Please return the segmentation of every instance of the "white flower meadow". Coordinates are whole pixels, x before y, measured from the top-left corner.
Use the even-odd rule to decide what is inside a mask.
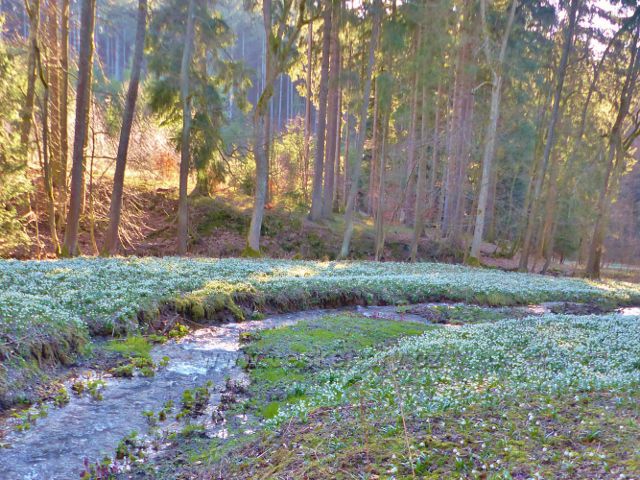
[[[312,306],[314,301],[324,296],[340,294],[356,294],[366,299],[395,303],[406,303],[441,298],[456,300],[473,300],[485,303],[525,303],[552,300],[587,300],[605,298],[618,302],[627,302],[640,296],[638,285],[594,283],[579,279],[564,279],[432,263],[320,262],[274,260],[158,258],[79,258],[67,260],[47,261],[0,261],[0,348],[5,337],[20,338],[34,334],[47,336],[61,329],[75,329],[79,332],[85,331],[87,323],[108,325],[134,319],[140,309],[153,307],[166,298],[189,292],[210,294],[222,289],[232,293],[236,291],[251,291],[258,296],[288,297],[304,306]]]
[[[492,404],[527,391],[549,395],[597,390],[620,391],[640,386],[640,318],[614,315],[574,317],[570,316],[548,315],[486,324],[466,325],[460,328],[437,327],[420,336],[402,339],[396,346],[377,352],[373,352],[343,370],[325,372],[315,385],[306,387],[306,400],[284,409],[268,423],[274,426],[294,416],[304,416],[319,406],[333,406],[348,402],[357,404],[363,392],[371,401],[371,411],[389,414],[399,414],[398,398],[401,394],[404,410],[419,414],[426,414],[476,403]],[[352,384],[358,384],[358,388],[350,389]]]

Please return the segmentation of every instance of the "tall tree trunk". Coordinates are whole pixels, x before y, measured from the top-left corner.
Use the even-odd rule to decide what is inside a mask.
[[[188,180],[190,164],[190,138],[192,118],[190,91],[190,71],[195,31],[195,0],[190,0],[188,8],[187,21],[181,65],[180,76],[180,93],[182,105],[182,118],[181,155],[179,179],[178,231],[177,240],[177,252],[182,255],[186,253],[188,248]]]
[[[336,141],[335,164],[335,178],[333,193],[333,205],[332,210],[336,212],[340,210],[341,199],[344,188],[344,168],[342,165],[342,140],[343,118],[343,108],[342,81],[341,77],[342,73],[342,55],[340,61],[340,70],[339,74],[340,78],[339,82],[340,86],[338,94],[338,103],[336,125]]]
[[[75,124],[71,181],[71,190],[69,210],[65,232],[64,245],[62,252],[63,256],[74,256],[78,254],[78,247],[77,243],[82,200],[84,177],[84,152],[87,140],[88,124],[88,116],[91,100],[91,72],[93,64],[93,37],[95,17],[95,0],[83,0],[81,6],[80,29],[80,48],[78,58],[78,71]]]
[[[371,216],[375,218],[376,194],[376,183],[378,163],[378,157],[380,152],[379,145],[379,91],[378,76],[374,81],[373,115],[372,138],[369,179],[368,200],[368,211]]]
[[[416,185],[416,193],[415,197],[413,229],[412,241],[410,249],[410,261],[414,263],[417,259],[419,241],[425,229],[425,218],[427,171],[427,152],[423,146],[418,156],[418,169]],[[421,104],[422,111],[420,135],[421,144],[425,143],[427,136],[427,89],[424,83],[422,87]],[[436,149],[435,141],[431,148]],[[432,178],[434,174],[432,170],[431,174]]]
[[[53,244],[55,254],[60,256],[60,245],[57,233],[56,220],[56,210],[52,179],[52,167],[49,153],[50,149],[49,134],[49,85],[47,75],[51,72],[48,68],[46,75],[42,65],[42,60],[38,49],[36,54],[37,62],[37,67],[43,88],[42,111],[42,151],[43,167],[44,187],[47,200],[48,220],[51,240]]]
[[[401,213],[401,221],[409,226],[415,218],[415,212],[412,218],[411,211],[415,204],[415,197],[413,193],[415,185],[414,177],[416,158],[416,142],[418,117],[419,85],[418,87],[420,70],[416,64],[413,80],[410,123],[408,136],[407,157],[404,186],[404,204]],[[414,41],[414,56],[417,57],[421,43],[422,28],[419,25]]]
[[[379,164],[378,193],[375,220],[375,261],[380,261],[383,257],[384,251],[385,235],[384,222],[385,186],[386,182],[385,178],[386,170],[386,154],[387,136],[389,120],[390,105],[387,105],[386,111],[383,115],[382,122],[381,149],[379,157]]]
[[[470,255],[472,259],[480,259],[482,239],[484,234],[486,210],[493,171],[493,162],[500,109],[501,94],[503,78],[503,68],[508,42],[514,19],[517,4],[517,0],[513,0],[510,9],[506,28],[504,33],[498,58],[494,60],[489,43],[490,38],[486,20],[486,0],[480,0],[481,14],[484,36],[484,48],[488,63],[492,71],[492,85],[489,120],[486,132],[482,165],[482,174],[477,209],[474,233]]]
[[[268,126],[269,104],[273,94],[276,77],[282,73],[282,69],[286,66],[285,62],[277,60],[288,58],[294,44],[297,40],[301,29],[304,24],[303,20],[306,0],[299,0],[297,6],[299,11],[298,20],[292,32],[290,31],[287,38],[283,38],[283,29],[281,23],[275,33],[272,28],[272,9],[271,0],[262,0],[264,28],[267,40],[264,89],[256,105],[253,118],[254,130],[254,140],[253,149],[256,166],[256,181],[253,212],[247,236],[247,245],[244,252],[244,256],[260,256],[260,235],[267,193],[269,175],[268,171],[269,153],[269,131]],[[289,10],[285,9],[281,14],[281,18],[286,20]],[[286,2],[282,5],[291,9],[293,2]]]
[[[247,246],[244,253],[249,256],[256,256],[260,254],[260,234],[267,194],[269,150],[270,150],[268,124],[269,118],[269,104],[274,92],[274,86],[276,75],[273,54],[267,39],[267,47],[265,51],[265,63],[264,88],[256,106],[253,119],[254,129],[254,143],[253,147],[256,166],[256,180],[254,204],[247,240]],[[271,36],[272,22],[271,0],[263,0],[263,18],[265,33],[268,40]]]
[[[313,22],[309,22],[308,27],[307,43],[306,88],[305,111],[305,125],[304,148],[303,186],[303,192],[305,203],[308,201],[308,183],[310,156],[311,119],[312,105],[312,78],[311,73],[313,65],[312,64],[313,27]]]
[[[27,89],[24,103],[20,113],[21,122],[20,129],[20,143],[25,156],[28,154],[29,140],[35,95],[36,71],[36,67],[40,18],[40,0],[25,0],[25,7],[29,20],[29,49],[27,65]]]
[[[324,185],[323,192],[322,217],[326,218],[330,217],[333,209],[334,188],[335,180],[335,167],[339,98],[339,73],[340,59],[339,25],[340,5],[341,0],[332,1],[332,26],[330,46],[330,69],[328,79],[328,94],[326,136]]]
[[[355,148],[355,162],[351,179],[351,183],[345,211],[345,228],[343,240],[339,257],[344,259],[348,256],[350,248],[350,244],[353,234],[353,223],[355,212],[357,196],[362,165],[362,157],[366,135],[367,121],[367,116],[371,91],[371,85],[377,45],[381,21],[383,13],[382,0],[376,0],[374,4],[374,11],[372,32],[369,46],[368,61],[364,78],[364,84],[362,102],[359,118],[358,129]]]
[[[48,116],[50,120],[50,156],[49,160],[52,172],[59,172],[61,168],[60,133],[60,70],[59,45],[58,37],[59,31],[59,20],[57,2],[56,0],[48,0],[47,5],[47,72],[49,104],[48,112]],[[52,179],[54,190],[59,191],[61,187],[57,182],[60,174],[55,174]]]
[[[430,221],[437,220],[436,224],[440,221],[437,216],[437,212],[439,208],[438,195],[436,188],[436,181],[438,177],[438,165],[440,142],[439,143],[440,127],[440,99],[442,95],[442,80],[439,78],[436,96],[434,100],[434,107],[435,113],[433,133],[431,162],[428,189],[427,210]],[[425,134],[423,141],[427,138]]]
[[[114,175],[114,181],[109,213],[109,222],[103,247],[103,254],[112,255],[117,251],[118,241],[118,232],[121,214],[124,180],[130,136],[134,117],[143,58],[146,28],[147,6],[147,0],[138,0],[138,12],[134,54],[132,62],[131,75],[126,98],[116,160],[116,167]]]
[[[471,30],[471,19],[472,5],[468,0],[463,7],[463,18],[460,30],[460,40],[455,69],[455,75],[452,106],[448,138],[448,158],[446,171],[442,229],[443,235],[457,248],[461,248],[462,216],[464,209],[464,196],[466,168],[470,151],[468,143],[470,139],[470,118],[473,102],[471,73],[469,67],[472,60],[473,42]]]
[[[351,181],[350,177],[353,167],[352,163],[350,161],[350,151],[351,135],[350,114],[348,108],[345,113],[345,135],[344,162],[344,169],[342,187],[340,207],[341,211],[345,208]]]
[[[547,132],[547,136],[541,164],[541,171],[536,180],[531,200],[531,204],[519,265],[519,269],[525,271],[528,269],[528,261],[531,247],[532,233],[534,229],[534,223],[538,214],[539,201],[544,179],[544,171],[546,170],[552,150],[555,144],[555,130],[559,117],[559,113],[560,105],[567,66],[573,43],[575,27],[577,23],[579,0],[571,0],[569,15],[560,62],[557,73],[557,78],[553,102],[553,106],[549,126]]]
[[[60,216],[60,222],[62,223],[66,217],[67,189],[68,143],[68,100],[69,78],[68,72],[69,68],[69,20],[70,0],[61,0],[60,6],[60,89],[59,110],[60,140],[60,157],[59,170],[54,173],[59,192],[59,207],[58,212]]]
[[[316,122],[316,145],[314,163],[314,172],[312,194],[312,202],[309,216],[311,220],[316,221],[322,217],[323,202],[322,198],[323,194],[324,158],[327,114],[328,81],[330,54],[332,19],[332,2],[325,2],[323,17],[324,21],[323,32],[322,55],[321,71],[319,89],[319,104]]]

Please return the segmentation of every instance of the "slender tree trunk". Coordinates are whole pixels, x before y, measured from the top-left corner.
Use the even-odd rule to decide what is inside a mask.
[[[436,224],[440,221],[437,217],[437,212],[439,207],[438,196],[436,189],[436,183],[438,176],[438,165],[440,142],[439,143],[440,125],[440,99],[442,95],[442,80],[439,78],[437,92],[434,101],[434,107],[435,113],[433,134],[431,162],[430,170],[428,191],[427,212],[431,221],[436,220]],[[424,135],[422,140],[426,139],[426,135]],[[423,109],[423,115],[425,114]]]
[[[410,261],[414,263],[417,259],[419,241],[425,229],[425,218],[427,171],[427,152],[423,146],[418,156],[418,169],[416,185],[416,193],[415,197],[413,230],[412,241],[410,251]],[[427,89],[425,84],[422,88],[421,104],[422,110],[420,135],[421,143],[424,143],[427,137]],[[437,148],[434,141],[432,148]],[[431,174],[432,178],[434,173],[432,170]]]
[[[382,128],[381,149],[379,157],[379,167],[378,194],[375,218],[375,261],[379,261],[382,259],[384,252],[385,234],[384,223],[385,184],[386,164],[386,151],[388,124],[390,115],[389,114],[390,108],[387,108],[382,120],[383,123]]]
[[[336,212],[340,211],[341,198],[344,187],[344,169],[342,165],[342,139],[343,113],[342,109],[343,101],[341,79],[340,80],[340,87],[338,95],[338,104],[336,124],[336,140],[335,163],[335,175],[336,179],[334,183],[333,196],[333,205],[332,210]],[[342,58],[341,58],[339,75],[341,75],[342,67]]]
[[[474,232],[470,255],[471,259],[480,260],[481,248],[485,226],[485,218],[491,181],[493,173],[493,161],[497,132],[497,128],[500,112],[500,106],[503,77],[503,67],[509,38],[512,27],[518,0],[513,0],[511,5],[506,29],[502,39],[502,45],[497,59],[494,63],[493,55],[489,44],[490,40],[486,19],[486,0],[481,0],[481,13],[484,35],[484,44],[487,61],[492,69],[492,85],[489,120],[486,133],[482,166],[482,172]]]
[[[413,218],[411,215],[411,210],[415,205],[415,197],[413,194],[415,184],[414,177],[414,173],[416,169],[416,140],[418,124],[418,104],[420,91],[419,84],[419,75],[420,69],[416,65],[414,74],[412,91],[411,112],[407,150],[407,160],[405,174],[405,192],[404,204],[401,213],[401,222],[409,226],[415,218],[415,211]],[[421,42],[422,27],[419,26],[415,37],[414,54],[417,58]]]
[[[56,210],[52,179],[52,167],[49,153],[50,149],[49,134],[49,85],[47,76],[44,71],[42,65],[42,61],[39,50],[36,51],[37,67],[43,88],[42,111],[42,151],[43,167],[44,187],[47,200],[48,220],[51,240],[53,244],[55,254],[60,256],[60,245],[57,233],[56,220]],[[51,70],[47,70],[48,75]]]
[[[53,173],[55,174],[59,192],[59,208],[60,222],[64,222],[66,215],[67,191],[68,141],[68,96],[69,78],[68,74],[69,66],[69,4],[70,0],[61,0],[60,5],[60,90],[59,110],[60,140],[60,156],[59,171]]]
[[[374,10],[373,25],[368,55],[368,61],[364,78],[364,84],[362,102],[359,118],[358,129],[355,148],[355,162],[351,179],[351,183],[345,211],[345,228],[343,240],[339,257],[344,258],[348,257],[353,231],[353,224],[360,176],[362,165],[362,158],[366,134],[367,116],[371,91],[371,86],[373,70],[375,61],[375,52],[377,47],[378,37],[382,15],[382,0],[376,0],[374,4]]]
[[[323,20],[324,18],[321,72],[319,88],[319,104],[316,123],[316,144],[314,164],[314,170],[311,211],[309,216],[311,220],[316,221],[322,217],[323,203],[322,199],[324,167],[324,162],[327,110],[328,84],[332,22],[332,10],[331,6],[332,2],[326,2],[324,6]]]
[[[278,62],[278,58],[287,58],[304,24],[303,19],[304,8],[306,0],[301,0],[297,3],[299,11],[298,20],[293,32],[289,33],[288,38],[282,38],[282,28],[278,28],[275,36],[272,27],[272,11],[271,0],[262,0],[264,30],[267,40],[264,89],[256,105],[253,118],[254,128],[254,140],[253,149],[256,166],[256,182],[253,213],[247,237],[247,245],[244,252],[244,256],[260,256],[260,236],[268,185],[269,174],[268,170],[269,152],[268,124],[267,119],[269,115],[269,102],[273,95],[275,82],[277,75],[282,73],[283,61]],[[285,2],[284,6],[292,7],[293,2]],[[287,18],[288,11],[283,12],[283,18]]]
[[[179,179],[178,231],[177,240],[177,250],[180,255],[184,255],[188,248],[188,180],[190,164],[190,146],[192,115],[190,93],[190,71],[195,31],[195,0],[189,0],[187,20],[180,74],[180,93],[182,105],[182,122],[181,155]]]
[[[471,2],[464,2],[464,18],[460,30],[460,39],[455,69],[452,106],[448,138],[448,158],[446,172],[442,228],[442,232],[449,242],[457,248],[461,248],[462,216],[464,209],[462,202],[464,197],[466,166],[468,161],[470,133],[470,123],[471,105],[473,101],[471,89],[472,80],[469,65],[472,60],[473,40],[471,32]]]
[[[371,151],[368,198],[368,211],[371,216],[375,218],[376,194],[376,183],[378,163],[378,157],[380,152],[379,145],[379,90],[378,77],[374,80],[373,107],[372,146]]]
[[[544,171],[546,170],[552,150],[555,144],[555,130],[559,117],[559,113],[560,105],[567,66],[573,43],[575,26],[577,22],[578,12],[579,0],[571,0],[569,15],[569,22],[565,34],[560,63],[558,69],[556,85],[554,94],[553,105],[550,121],[547,133],[547,138],[541,164],[541,175],[538,175],[531,200],[531,209],[527,223],[527,231],[525,235],[519,267],[520,270],[527,270],[529,254],[531,246],[532,234],[538,211],[538,206],[544,178]]]
[[[332,2],[332,26],[330,46],[330,70],[328,78],[328,90],[327,119],[326,131],[327,131],[325,154],[325,168],[322,211],[322,217],[327,218],[331,216],[333,208],[334,189],[335,179],[335,166],[337,135],[339,100],[339,69],[340,63],[339,56],[340,52],[339,31],[340,0]]]
[[[84,176],[84,152],[87,140],[88,124],[88,116],[91,100],[91,71],[93,64],[93,37],[95,17],[95,0],[83,0],[81,5],[80,30],[80,49],[78,57],[78,74],[76,104],[76,111],[71,179],[71,190],[69,210],[65,232],[64,245],[62,252],[63,256],[74,256],[78,254],[78,247],[77,243],[82,200]]]
[[[245,255],[257,257],[260,253],[260,234],[267,194],[268,180],[269,142],[268,120],[269,114],[269,104],[274,92],[274,85],[276,76],[273,61],[272,49],[267,45],[265,53],[265,65],[264,88],[256,106],[253,119],[254,127],[254,143],[253,147],[256,166],[256,180],[254,206],[248,234]],[[272,23],[271,0],[263,0],[263,17],[265,32],[268,39],[271,35]]]
[[[305,203],[308,201],[308,185],[310,154],[311,121],[312,99],[312,78],[311,74],[312,68],[312,56],[313,34],[313,22],[309,22],[308,26],[307,45],[306,99],[305,100],[305,126],[304,149],[303,185],[303,192]]]
[[[342,184],[342,191],[341,196],[340,209],[344,210],[346,203],[351,181],[350,177],[353,169],[352,161],[351,163],[350,158],[351,129],[350,120],[350,115],[348,109],[345,114],[345,138],[344,161],[344,178]]]
[[[28,153],[29,141],[35,95],[36,71],[36,59],[38,47],[38,40],[40,20],[40,0],[25,0],[25,8],[29,18],[29,49],[27,65],[27,89],[24,103],[20,113],[21,122],[20,131],[20,141],[25,157]]]
[[[49,109],[48,116],[50,120],[50,156],[51,170],[56,173],[52,177],[54,191],[59,191],[61,187],[57,182],[61,165],[60,138],[60,70],[59,45],[58,37],[59,29],[59,20],[57,4],[56,0],[48,0],[47,5],[47,74],[49,95]]]
[[[147,10],[147,0],[139,0],[136,34],[135,47],[131,70],[131,77],[128,88],[125,105],[116,161],[116,167],[114,175],[114,181],[109,214],[109,222],[103,247],[103,254],[112,255],[117,251],[118,241],[118,231],[120,222],[126,163],[131,130],[134,118],[144,50]]]

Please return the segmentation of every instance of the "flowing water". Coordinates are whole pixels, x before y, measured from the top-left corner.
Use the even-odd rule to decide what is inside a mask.
[[[200,386],[209,381],[221,388],[226,378],[241,374],[236,364],[240,354],[239,333],[288,325],[344,310],[318,310],[274,316],[263,320],[219,325],[196,330],[183,339],[156,346],[152,351],[153,360],[157,363],[165,356],[170,358],[168,365],[159,369],[153,377],[136,376],[130,379],[106,377],[102,400],[95,400],[89,395],[70,395],[70,403],[61,408],[50,407],[46,417],[38,419],[30,429],[24,432],[15,431],[15,421],[0,424],[0,434],[7,429],[5,437],[0,436],[0,474],[0,480],[44,479],[57,480],[79,478],[84,458],[96,461],[106,456],[112,456],[120,440],[134,431],[144,435],[149,429],[149,424],[142,411],[159,411],[167,401],[172,400],[177,406],[184,390]],[[403,321],[428,322],[417,315],[398,313],[395,307],[358,307],[357,312],[373,318],[385,318]],[[541,307],[523,307],[530,313],[545,313],[548,309]],[[212,396],[212,403],[220,402],[219,388]],[[619,312],[634,315],[640,313],[637,308]],[[91,371],[92,376],[101,375]]]

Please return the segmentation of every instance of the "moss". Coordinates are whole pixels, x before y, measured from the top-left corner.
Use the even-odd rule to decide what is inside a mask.
[[[138,336],[133,336],[122,340],[116,340],[110,341],[106,348],[110,351],[116,352],[131,357],[137,357],[150,359],[150,353],[152,346],[144,337]]]
[[[263,256],[260,250],[256,250],[252,249],[249,245],[246,245],[244,249],[242,251],[240,256],[243,258],[260,258]]]

